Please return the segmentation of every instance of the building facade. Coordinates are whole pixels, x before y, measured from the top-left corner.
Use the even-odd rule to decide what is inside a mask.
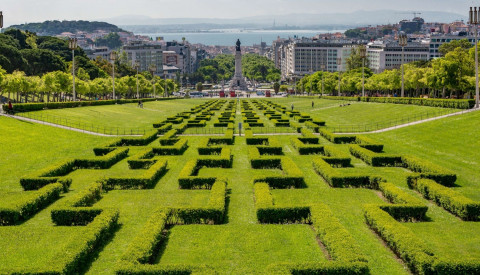
[[[369,62],[369,66],[374,72],[379,73],[388,70],[400,68],[402,63],[402,47],[396,42],[391,42],[387,43],[381,42],[373,42],[368,44],[367,50],[367,54]],[[404,48],[404,64],[416,61],[427,61],[430,59],[429,44],[426,43],[410,42]]]
[[[430,41],[429,47],[429,51],[431,58],[436,58],[441,57],[441,55],[439,51],[439,49],[441,45],[452,41],[457,40],[467,39],[474,47],[475,43],[475,38],[472,36],[447,35],[439,35],[437,36],[431,36]]]
[[[132,42],[127,45],[123,47],[123,51],[125,51],[127,55],[128,62],[134,66],[138,61],[139,67],[139,71],[149,71],[152,66],[156,66],[156,75],[163,75],[163,51],[161,45],[153,44],[147,44],[144,42]]]

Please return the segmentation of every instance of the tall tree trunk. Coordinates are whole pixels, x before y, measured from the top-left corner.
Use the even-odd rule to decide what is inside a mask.
[[[443,87],[442,94],[442,98],[445,99],[446,95],[446,89],[447,88]]]

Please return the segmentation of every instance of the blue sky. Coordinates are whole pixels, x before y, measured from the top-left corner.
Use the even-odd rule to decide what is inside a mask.
[[[466,15],[469,6],[476,4],[480,6],[480,1],[462,0],[341,0],[334,1],[318,0],[184,0],[180,1],[170,0],[131,0],[127,1],[103,0],[1,0],[0,9],[4,14],[5,25],[29,22],[39,22],[47,20],[96,20],[125,15],[140,15],[158,18],[235,18],[262,15],[278,15],[294,13],[345,13],[361,10],[379,10],[384,9],[409,10],[447,11]]]

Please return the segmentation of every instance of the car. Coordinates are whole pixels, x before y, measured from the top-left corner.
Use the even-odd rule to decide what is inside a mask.
[[[265,93],[261,91],[258,91],[256,92],[257,96],[265,96]]]
[[[190,97],[193,98],[203,98],[203,94],[200,92],[190,92]]]

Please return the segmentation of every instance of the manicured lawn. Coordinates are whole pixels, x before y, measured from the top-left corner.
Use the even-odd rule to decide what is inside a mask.
[[[233,168],[201,168],[197,176],[228,178],[227,217],[222,225],[173,225],[166,232],[166,242],[157,250],[158,254],[154,265],[186,264],[211,266],[218,274],[248,274],[265,273],[269,265],[283,263],[326,262],[329,256],[318,243],[312,227],[306,224],[259,224],[256,215],[253,180],[258,176],[282,176],[284,171],[277,169],[251,169],[246,137],[235,137],[235,144],[230,146],[233,157]],[[362,209],[365,204],[376,204],[385,202],[378,191],[368,189],[332,188],[313,170],[312,161],[316,156],[301,156],[290,142],[294,136],[269,136],[281,145],[285,157],[292,159],[301,171],[307,188],[295,189],[271,189],[275,206],[286,207],[326,204],[359,245],[360,251],[367,258],[370,274],[409,274],[409,270],[366,224]],[[208,204],[211,190],[180,190],[178,178],[187,161],[200,157],[197,149],[208,137],[189,137],[187,150],[182,156],[158,156],[154,159],[168,160],[168,171],[150,190],[114,190],[103,194],[103,198],[92,206],[102,208],[117,208],[120,214],[119,226],[114,235],[99,252],[88,268],[87,274],[114,274],[117,263],[157,208],[202,208]],[[369,136],[385,145],[385,153],[414,155],[450,169],[458,175],[456,191],[475,200],[480,201],[480,160],[478,151],[480,147],[480,112],[476,112]],[[0,207],[8,201],[24,194],[18,180],[23,176],[63,160],[80,157],[94,157],[92,149],[110,142],[111,138],[97,137],[0,117],[0,142],[2,149],[0,160]],[[110,176],[138,176],[145,170],[130,170],[127,162],[146,147],[159,147],[158,139],[146,146],[131,146],[128,156],[108,169],[79,169],[68,175],[73,181],[69,192],[22,224],[0,228],[0,274],[6,267],[17,268],[23,267],[41,268],[60,251],[70,238],[82,233],[83,227],[54,226],[50,216],[51,210],[61,205],[64,201],[87,188],[94,182]],[[379,175],[405,192],[428,204],[427,221],[415,223],[403,223],[429,246],[437,256],[480,259],[480,223],[462,221],[408,188],[406,178],[412,172],[400,167],[372,167],[352,156],[352,168],[339,168],[343,174]],[[42,111],[46,113],[55,113],[88,121],[129,127],[137,122],[146,126],[207,101],[204,100],[177,100],[175,101],[145,103],[145,109],[137,109],[135,105],[121,105]],[[425,111],[425,107],[366,103],[356,103],[348,107],[338,107],[340,102],[315,99],[315,109],[311,110],[311,99],[289,98],[273,100],[287,107],[293,102],[295,107],[331,124],[338,123],[365,123],[372,119],[390,119]],[[348,145],[335,145],[338,149],[348,154]],[[333,145],[321,137],[320,144]],[[237,113],[236,122],[241,120]],[[102,115],[93,116],[96,111]]]

